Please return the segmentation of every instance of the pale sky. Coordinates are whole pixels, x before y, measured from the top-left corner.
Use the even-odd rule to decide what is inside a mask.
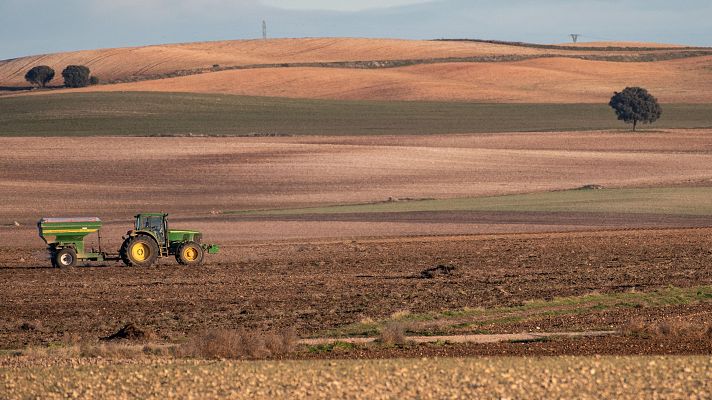
[[[376,8],[387,8],[422,3],[426,3],[432,0],[380,0],[340,1],[324,0],[304,0],[300,1],[288,0],[263,0],[262,3],[266,5],[285,9],[304,10],[323,10],[346,11],[359,11]]]
[[[560,43],[568,41],[568,33],[582,33],[581,41],[645,41],[680,44],[712,46],[712,0],[501,0],[351,0],[341,1],[317,0],[0,0],[0,60],[28,55],[74,50],[185,42],[236,39],[252,39],[261,37],[261,21],[267,20],[269,37],[380,37],[414,39],[457,38],[491,39],[543,43]]]

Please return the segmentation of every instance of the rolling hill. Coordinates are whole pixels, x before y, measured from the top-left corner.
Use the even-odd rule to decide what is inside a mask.
[[[0,86],[7,88],[26,86],[23,75],[33,65],[47,64],[59,71],[67,64],[85,64],[106,83],[79,91],[140,91],[233,94],[260,96],[323,99],[465,101],[515,103],[598,103],[607,100],[613,91],[634,85],[645,86],[666,103],[712,103],[712,49],[665,46],[647,43],[585,43],[575,46],[473,41],[421,41],[381,39],[314,38],[209,42],[83,51],[17,58],[0,62]]]

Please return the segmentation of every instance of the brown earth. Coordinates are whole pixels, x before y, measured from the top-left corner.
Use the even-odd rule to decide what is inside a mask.
[[[682,45],[662,43],[646,42],[633,42],[599,41],[587,42],[569,43],[562,43],[557,45],[564,47],[590,47],[613,48],[619,47],[658,48],[665,48],[686,47]]]
[[[80,51],[27,57],[0,61],[0,88],[27,87],[23,74],[32,66],[45,64],[55,68],[58,77],[50,85],[61,85],[60,71],[68,64],[86,64],[103,82],[140,81],[126,84],[93,86],[79,91],[148,91],[214,93],[303,98],[385,100],[413,100],[562,103],[600,102],[609,99],[613,91],[632,85],[645,86],[666,103],[706,103],[712,101],[712,57],[705,50],[649,45],[642,47],[637,43],[605,43],[615,50],[603,50],[603,44],[540,48],[502,43],[368,39],[320,38],[228,41]],[[411,60],[406,64],[427,64],[396,68],[359,69],[316,66],[310,69],[303,66],[284,68],[286,64],[380,61]],[[687,52],[689,57],[664,62]],[[223,70],[237,67],[261,68],[241,70]],[[457,59],[471,61],[497,61],[454,63]],[[648,62],[634,62],[638,57]],[[529,57],[546,57],[517,61]],[[59,93],[43,91],[34,94]],[[669,57],[661,56],[664,50]]]
[[[24,78],[25,71],[36,65],[48,65],[59,73],[67,65],[76,64],[88,66],[95,74],[105,80],[121,79],[133,76],[145,76],[168,73],[176,71],[209,68],[214,65],[227,66],[285,63],[386,60],[489,56],[555,54],[570,54],[565,50],[540,49],[496,43],[344,38],[303,38],[295,39],[244,40],[204,42],[90,50],[30,56],[0,61],[0,86],[26,85]],[[613,43],[612,47],[640,47],[638,43]],[[621,52],[602,52],[596,50],[595,54],[621,54]],[[648,49],[661,46],[645,44]],[[584,54],[586,51],[576,51],[576,54]]]
[[[206,216],[217,211],[384,201],[389,198],[446,198],[494,195],[577,188],[589,184],[618,187],[671,184],[683,182],[708,182],[712,177],[712,136],[708,130],[689,130],[639,134],[603,132],[579,133],[554,133],[361,138],[353,137],[219,138],[0,138],[0,146],[4,152],[0,162],[0,232],[9,232],[14,221],[31,228],[41,216],[97,215],[107,220],[128,221],[137,211],[162,210],[179,216]],[[220,229],[243,229],[227,224]]]
[[[297,353],[295,358],[302,359],[374,359],[440,357],[485,357],[489,356],[526,357],[618,355],[655,355],[712,354],[712,340],[700,340],[696,338],[645,338],[614,335],[602,337],[572,338],[560,338],[542,341],[468,344],[445,343],[429,344],[408,344],[396,347],[370,346],[357,346],[351,349],[330,351]]]
[[[119,79],[134,76],[161,74],[175,71],[211,67],[216,64],[226,66],[284,63],[346,61],[369,60],[392,60],[414,58],[432,58],[522,54],[542,54],[544,50],[485,43],[420,41],[379,39],[320,38],[299,39],[243,40],[178,44],[124,48],[89,50],[24,57],[0,62],[0,86],[25,85],[24,76],[26,70],[36,65],[49,65],[59,73],[66,65],[75,64],[86,65],[98,76],[105,80]]]
[[[477,135],[366,138],[360,137],[228,138],[0,138],[4,154],[0,162],[0,286],[0,347],[10,348],[61,341],[76,334],[90,341],[110,334],[130,322],[154,332],[158,340],[177,341],[208,328],[246,328],[260,331],[295,326],[303,337],[366,319],[379,319],[404,310],[415,313],[481,307],[516,305],[526,300],[587,294],[710,285],[711,229],[706,217],[577,213],[405,213],[262,217],[210,214],[210,210],[299,206],[405,198],[468,196],[571,188],[593,183],[609,186],[657,185],[691,181],[708,181],[712,175],[712,136],[707,130],[688,130],[640,134],[608,132]],[[111,265],[52,270],[33,225],[41,215],[98,215],[107,222],[103,245],[116,249],[135,212],[157,209],[172,212],[176,226],[196,228],[224,248],[203,267],[189,271],[166,259],[157,268],[133,269]],[[536,321],[536,327],[553,331],[615,328],[635,317],[654,319],[671,317],[707,318],[711,312],[708,303],[599,310],[572,318],[553,315]],[[444,263],[458,266],[455,276],[419,280],[420,271]],[[510,322],[485,327],[492,332],[515,332],[537,328],[529,323]],[[185,170],[200,179],[186,179]],[[613,228],[634,229],[629,231],[604,231]]]
[[[271,242],[225,246],[222,255],[208,259],[208,265],[190,270],[165,261],[155,268],[81,267],[65,270],[51,269],[40,251],[20,262],[11,259],[18,250],[2,248],[0,308],[0,345],[5,348],[60,341],[69,335],[91,340],[107,336],[129,322],[154,332],[159,340],[176,341],[209,328],[242,328],[261,331],[295,327],[301,336],[319,335],[328,330],[368,319],[378,320],[400,311],[418,313],[480,307],[513,306],[528,300],[601,293],[656,290],[671,287],[691,287],[712,284],[712,228],[595,232],[405,238],[329,241]],[[707,322],[712,311],[709,301],[696,304],[675,304],[652,307],[616,307],[569,315],[552,315],[525,322],[511,321],[484,327],[493,332],[518,332],[539,329],[550,331],[615,329],[635,317],[655,320],[674,316]],[[457,266],[455,274],[435,279],[420,279],[421,270],[444,263]]]
[[[140,91],[218,93],[257,96],[351,100],[414,100],[525,103],[606,103],[614,92],[628,86],[643,86],[665,103],[712,103],[712,56],[671,61],[627,63],[583,60],[564,58],[550,58],[511,62],[485,63],[452,63],[420,65],[387,69],[287,68],[270,68],[226,71],[156,80],[90,87],[78,91]]]

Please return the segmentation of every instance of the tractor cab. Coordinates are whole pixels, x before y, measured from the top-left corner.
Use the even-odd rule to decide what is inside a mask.
[[[166,248],[168,244],[167,239],[168,226],[167,225],[167,214],[159,213],[143,213],[135,216],[135,231],[142,231],[152,233],[157,242],[162,248]]]
[[[128,232],[120,251],[120,257],[127,265],[150,266],[159,258],[174,255],[179,263],[185,265],[197,265],[202,264],[204,253],[215,254],[220,250],[217,245],[201,243],[202,235],[199,231],[191,230],[168,230],[167,213],[142,213],[136,215],[134,229]]]

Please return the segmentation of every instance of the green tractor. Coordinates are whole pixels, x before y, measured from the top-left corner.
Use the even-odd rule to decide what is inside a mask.
[[[77,261],[122,261],[128,266],[138,266],[147,267],[152,265],[160,258],[174,255],[179,264],[193,266],[202,264],[205,253],[216,254],[220,250],[217,245],[201,243],[202,233],[192,230],[172,230],[168,229],[167,214],[161,213],[143,213],[135,216],[135,226],[123,237],[124,241],[117,255],[102,251],[100,229],[102,224],[100,218],[43,218],[38,222],[39,236],[47,243],[53,267],[70,267],[76,265]],[[84,240],[90,233],[98,232],[98,249],[86,249]]]

